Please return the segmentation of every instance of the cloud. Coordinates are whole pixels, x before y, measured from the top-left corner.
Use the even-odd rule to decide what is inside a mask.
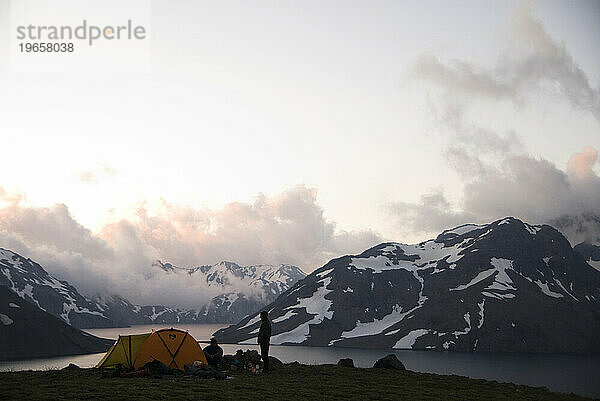
[[[415,77],[431,82],[462,99],[476,97],[497,100],[507,100],[518,103],[525,102],[532,92],[550,93],[567,100],[574,108],[590,112],[600,122],[600,88],[593,88],[587,75],[572,58],[563,43],[557,43],[547,34],[541,22],[533,17],[529,8],[521,5],[516,11],[513,23],[514,40],[509,51],[499,57],[494,67],[488,68],[460,60],[442,61],[434,55],[423,55],[418,58],[414,68]]]
[[[474,175],[465,185],[458,205],[452,205],[441,189],[422,197],[420,202],[415,204],[398,202],[390,206],[390,211],[402,222],[407,225],[407,231],[431,233],[435,233],[452,226],[470,222],[484,223],[506,216],[515,216],[536,224],[549,223],[558,227],[575,244],[585,240],[592,242],[600,242],[600,178],[593,169],[598,159],[598,153],[596,149],[589,147],[573,155],[566,170],[561,170],[549,161],[524,155],[508,155],[498,168]]]
[[[576,180],[586,184],[591,183],[597,183],[598,178],[592,169],[598,160],[598,150],[590,146],[588,146],[582,150],[582,152],[572,155],[567,166],[567,170]]]
[[[533,18],[528,8],[520,7],[515,14],[514,30],[517,40],[508,53],[502,55],[492,69],[459,60],[443,63],[433,55],[423,55],[415,63],[414,74],[417,78],[430,82],[443,91],[431,104],[433,117],[448,136],[449,144],[444,147],[443,153],[449,166],[457,173],[464,183],[462,192],[455,203],[451,202],[441,189],[436,189],[416,203],[397,202],[388,205],[388,210],[398,220],[401,233],[423,233],[433,235],[448,227],[470,222],[484,223],[509,215],[518,217],[534,223],[549,223],[563,231],[572,244],[587,241],[600,243],[600,178],[594,170],[598,162],[598,149],[589,146],[572,155],[566,167],[561,169],[548,160],[527,153],[516,132],[509,129],[503,132],[467,119],[469,109],[475,101],[482,99],[495,102],[508,100],[518,107],[526,104],[532,92],[554,93],[577,109],[590,112],[600,121],[600,91],[591,87],[588,77],[574,61],[563,44],[556,43],[545,31],[541,23]]]
[[[585,177],[574,174],[569,170],[564,171],[558,168],[552,163],[543,159],[538,159],[525,155],[511,155],[506,158],[501,165],[499,170],[492,174],[478,177],[466,184],[464,190],[463,207],[475,215],[487,218],[517,213],[527,219],[539,223],[544,223],[560,216],[572,214],[600,214],[600,187],[598,183],[598,179],[590,164]],[[582,154],[577,154],[572,157],[577,159]]]
[[[97,163],[89,168],[80,172],[76,176],[79,181],[85,184],[93,184],[97,183],[105,178],[112,177],[116,176],[116,169],[112,168],[101,163]]]
[[[419,203],[397,202],[393,202],[385,206],[388,212],[395,216],[403,227],[402,234],[414,233],[421,234],[433,234],[447,228],[457,226],[466,222],[475,220],[475,216],[466,211],[454,210],[450,202],[444,194],[442,189],[436,189],[428,194],[422,195]]]
[[[517,134],[512,129],[501,132],[488,128],[467,119],[467,105],[447,96],[443,96],[438,104],[431,103],[433,115],[443,132],[450,135],[451,143],[444,146],[443,154],[450,167],[454,169],[462,178],[467,178],[488,173],[492,167],[491,164],[500,160],[508,154],[522,151],[523,145]],[[485,155],[485,160],[480,156]]]
[[[47,207],[33,207],[25,205],[20,196],[10,195],[0,188],[0,231],[0,245],[38,261],[53,274],[68,281],[87,294],[119,294],[140,303],[158,303],[177,306],[196,307],[216,295],[218,290],[207,288],[204,282],[182,275],[167,275],[151,264],[158,258],[179,266],[190,267],[230,260],[242,264],[294,264],[309,272],[334,257],[347,253],[357,253],[384,240],[376,233],[371,231],[352,232],[337,230],[335,223],[325,219],[322,208],[317,202],[317,190],[304,186],[298,186],[272,196],[258,194],[252,203],[236,202],[230,203],[219,209],[201,209],[162,202],[158,210],[150,210],[143,204],[131,218],[107,224],[96,234],[77,222],[63,203]]]
[[[507,98],[513,98],[516,94],[516,89],[512,82],[502,82],[497,72],[490,70],[459,60],[453,60],[446,64],[442,63],[435,55],[423,54],[418,59],[414,68],[414,71],[417,77],[431,82],[440,86],[451,92],[465,95],[476,95],[498,99]]]

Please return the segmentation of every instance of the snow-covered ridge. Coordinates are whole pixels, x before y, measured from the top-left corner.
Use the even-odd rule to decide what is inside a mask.
[[[296,266],[284,264],[276,265],[261,264],[257,265],[242,266],[233,262],[223,261],[213,265],[207,265],[191,268],[179,267],[159,261],[155,261],[154,265],[169,273],[186,274],[192,279],[205,281],[209,287],[218,287],[227,292],[241,292],[248,296],[254,296],[258,293],[263,293],[263,297],[272,297],[288,289],[292,284],[306,276],[304,272]]]
[[[47,272],[38,264],[11,251],[0,248],[0,285],[5,285],[19,296],[43,310],[58,317],[67,323],[80,328],[109,327],[119,327],[133,324],[166,323],[222,323],[235,321],[273,301],[279,294],[285,291],[299,279],[305,276],[297,267],[286,265],[273,266],[263,265],[241,267],[233,262],[222,262],[214,266],[207,266],[190,269],[185,269],[166,264],[158,265],[168,274],[187,274],[186,279],[208,281],[201,286],[214,287],[213,293],[219,294],[207,302],[198,303],[197,309],[184,309],[160,305],[136,305],[121,296],[114,294],[94,294],[91,298],[81,294],[67,282],[58,279]]]
[[[76,289],[64,281],[59,280],[48,273],[38,264],[11,251],[0,248],[0,284],[5,285],[22,298],[32,303],[41,309],[54,314],[61,318],[67,323],[72,323],[71,319],[91,319],[108,320],[107,316],[93,303],[78,293]]]
[[[284,293],[268,308],[273,324],[272,344],[296,344],[321,346],[372,347],[481,351],[544,348],[533,340],[539,333],[528,334],[529,327],[546,327],[548,321],[561,321],[561,316],[545,317],[549,313],[556,313],[560,310],[577,311],[588,320],[586,309],[600,306],[600,276],[577,256],[564,236],[550,226],[535,226],[513,218],[507,218],[485,225],[469,224],[445,231],[434,239],[417,244],[383,243],[358,254],[335,258]],[[254,343],[259,324],[259,315],[251,315],[236,325],[215,333],[222,341]],[[489,342],[503,337],[501,346]],[[557,341],[543,346],[556,347]]]

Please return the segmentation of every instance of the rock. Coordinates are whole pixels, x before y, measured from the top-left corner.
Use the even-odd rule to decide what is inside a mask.
[[[61,370],[77,370],[81,369],[78,365],[71,363],[66,367]]]
[[[375,368],[381,368],[399,370],[405,370],[405,367],[402,362],[397,359],[396,355],[392,354],[390,354],[385,357],[382,358],[375,362],[376,363],[372,366]]]
[[[339,360],[337,364],[338,366],[351,367],[355,367],[354,364],[353,360],[350,358],[343,358]]]
[[[271,356],[269,356],[269,358],[270,368],[283,366],[283,362],[281,362],[278,358]]]

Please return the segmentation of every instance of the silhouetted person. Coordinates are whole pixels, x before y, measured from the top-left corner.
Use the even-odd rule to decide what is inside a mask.
[[[206,357],[208,364],[213,366],[216,368],[222,362],[223,356],[223,350],[218,344],[216,338],[212,337],[210,341],[210,345],[206,346],[203,351]]]
[[[269,357],[268,355],[270,342],[271,332],[271,324],[268,319],[268,315],[267,311],[260,312],[261,324],[258,335],[258,344],[260,345],[261,355],[264,365],[264,372],[269,372]]]

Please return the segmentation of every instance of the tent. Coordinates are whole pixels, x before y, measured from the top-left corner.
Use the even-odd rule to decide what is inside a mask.
[[[153,332],[145,341],[136,358],[134,366],[137,369],[154,360],[159,360],[171,369],[175,369],[184,370],[184,365],[196,361],[200,361],[207,365],[206,357],[198,343],[188,332],[172,328],[170,329],[164,329]]]
[[[135,360],[138,354],[140,349],[145,341],[152,333],[146,333],[144,334],[130,335],[120,336],[97,365],[98,368],[112,368],[119,365],[127,369],[133,369]]]
[[[103,359],[98,363],[97,367],[113,367],[119,364],[129,369],[133,368],[138,369],[156,359],[172,369],[184,370],[184,365],[198,361],[207,363],[206,358],[201,348],[192,335],[185,331],[171,328],[158,330],[150,333],[128,336],[120,336],[116,343],[109,350]]]

